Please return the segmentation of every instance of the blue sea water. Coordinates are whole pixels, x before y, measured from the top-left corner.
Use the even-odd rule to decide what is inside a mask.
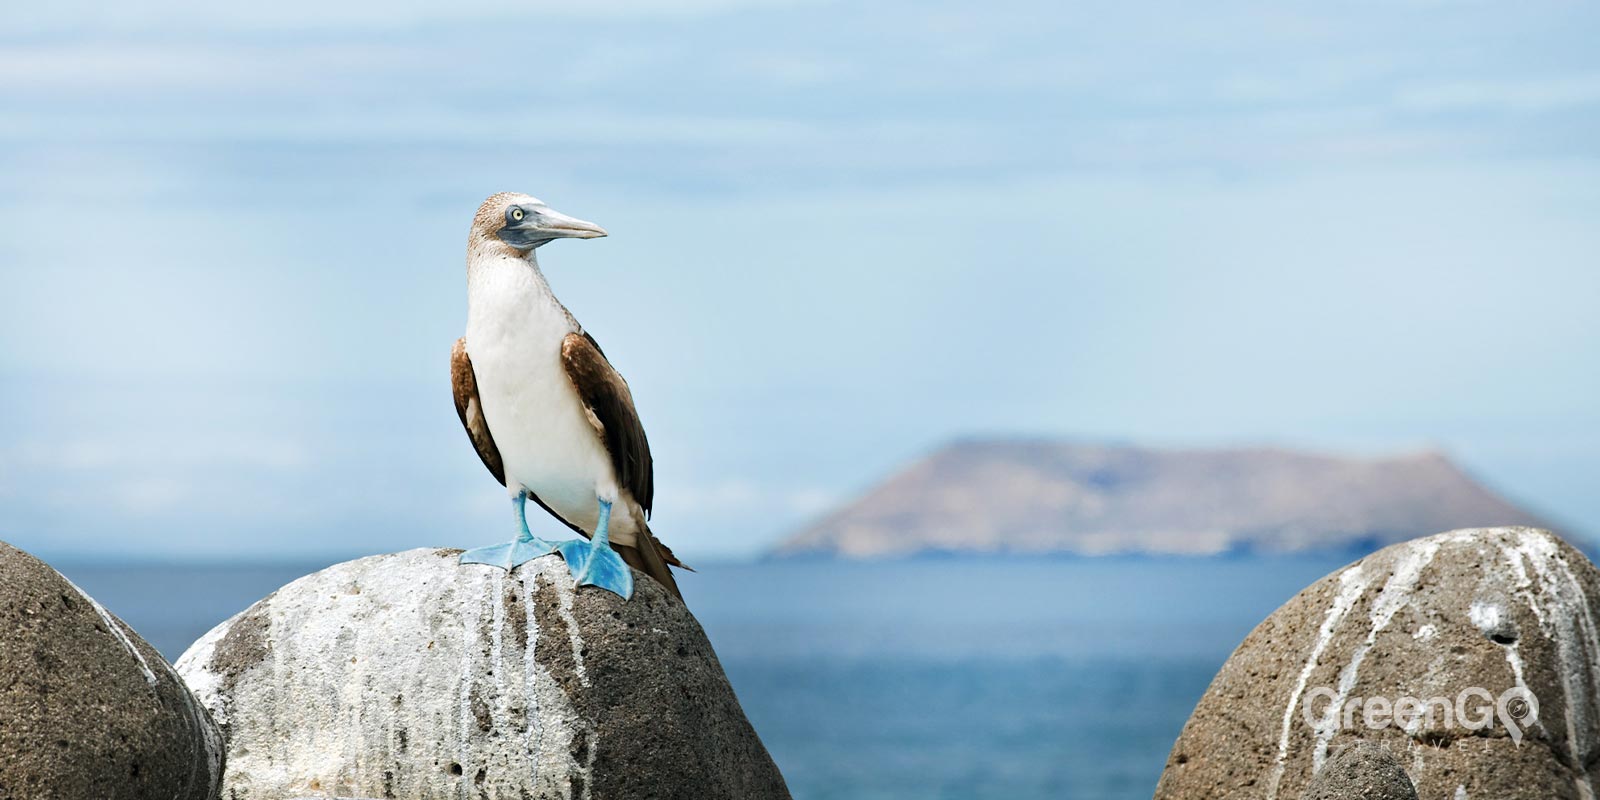
[[[743,704],[798,800],[948,798],[1127,800],[1150,797],[1172,742],[1217,668],[1250,628],[1301,588],[1344,563],[1344,557],[1209,560],[938,560],[867,564],[814,561],[708,565],[682,579],[687,602],[706,630]],[[65,565],[61,570],[173,659],[205,631],[276,588],[322,565]]]

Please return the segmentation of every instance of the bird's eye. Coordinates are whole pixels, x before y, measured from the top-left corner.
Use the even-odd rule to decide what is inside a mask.
[[[514,208],[511,212],[512,219],[516,221],[521,221],[524,217],[524,213],[522,209],[518,208]]]

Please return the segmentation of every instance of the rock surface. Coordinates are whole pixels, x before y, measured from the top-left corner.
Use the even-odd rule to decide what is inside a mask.
[[[539,558],[510,573],[480,565],[457,565],[457,550],[422,549],[346,562],[291,583],[207,634],[178,661],[179,670],[222,725],[229,755],[224,784],[226,800],[282,800],[289,797],[456,798],[788,798],[781,776],[741,710],[708,641],[689,611],[648,578],[639,575],[631,602],[590,586],[576,593],[564,563],[556,557]]]
[[[1314,777],[1302,800],[1419,800],[1415,788],[1396,757],[1386,747],[1368,742],[1359,741],[1336,753]]]
[[[220,732],[161,655],[127,626],[49,566],[9,544],[0,543],[0,730],[0,799],[67,800],[134,798],[205,800],[216,796],[223,768]]]
[[[1391,546],[1322,579],[1293,598],[1250,633],[1217,675],[1174,745],[1155,794],[1157,800],[1296,798],[1338,747],[1360,740],[1380,742],[1399,757],[1421,798],[1543,800],[1594,797],[1595,768],[1600,757],[1600,646],[1595,621],[1600,618],[1600,572],[1586,557],[1548,532],[1527,527],[1454,531]],[[1430,703],[1424,714],[1402,697]]]

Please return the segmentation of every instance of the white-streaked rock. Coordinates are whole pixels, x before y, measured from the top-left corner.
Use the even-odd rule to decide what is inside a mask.
[[[577,592],[560,558],[540,558],[509,573],[486,566],[456,564],[457,550],[422,549],[346,562],[293,582],[207,634],[179,659],[178,670],[222,726],[229,755],[223,790],[226,800],[274,800],[310,796],[426,798],[788,797],[781,778],[741,711],[704,635],[684,606],[643,575],[631,602],[590,586]]]
[[[1322,579],[1286,603],[1250,634],[1218,674],[1174,746],[1155,795],[1158,800],[1198,797],[1281,799],[1298,798],[1339,747],[1362,741],[1381,743],[1399,758],[1420,796],[1593,800],[1600,749],[1600,571],[1583,555],[1547,531],[1529,528],[1486,528],[1455,531],[1392,545]],[[1376,703],[1463,699],[1473,717],[1487,709],[1495,718],[1489,725],[1461,724],[1434,705],[1431,716],[1397,720]],[[1496,700],[1530,696],[1538,713],[1519,719],[1500,715]],[[1340,713],[1353,702],[1356,714]]]

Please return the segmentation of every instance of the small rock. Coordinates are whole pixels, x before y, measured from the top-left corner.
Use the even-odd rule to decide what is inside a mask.
[[[0,799],[57,800],[160,798],[207,800],[216,797],[223,769],[220,732],[166,661],[135,632],[49,566],[22,551],[0,541],[0,693]]]
[[[512,572],[456,562],[460,551],[423,549],[350,561],[295,581],[208,633],[179,660],[178,669],[223,727],[229,758],[223,784],[228,800],[281,800],[286,797],[661,798],[788,798],[783,779],[747,721],[703,632],[685,606],[642,575],[629,602],[592,586],[576,592],[565,564],[557,557],[535,559]]]
[[[1335,754],[1313,778],[1302,800],[1419,800],[1415,788],[1394,754],[1381,745],[1358,741]]]
[[[1388,547],[1314,583],[1255,627],[1218,673],[1177,740],[1155,793],[1155,800],[1299,798],[1338,747],[1361,740],[1383,744],[1400,759],[1421,797],[1538,800],[1593,798],[1600,753],[1600,571],[1585,556],[1549,532],[1530,527],[1457,530]]]

